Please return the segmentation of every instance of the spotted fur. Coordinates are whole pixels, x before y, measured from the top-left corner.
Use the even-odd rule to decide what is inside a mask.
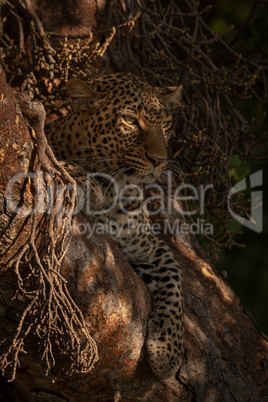
[[[133,267],[147,285],[152,299],[153,308],[148,324],[147,348],[151,367],[156,376],[162,379],[166,379],[173,375],[181,365],[183,353],[183,305],[181,272],[179,264],[166,244],[155,235],[142,207],[143,200],[139,199],[138,186],[157,181],[167,166],[167,142],[172,129],[172,120],[170,114],[170,107],[179,104],[181,88],[174,87],[165,89],[154,88],[141,79],[130,74],[119,73],[106,76],[96,80],[89,85],[78,79],[71,79],[67,85],[75,107],[65,118],[50,125],[47,130],[48,139],[58,159],[65,161],[65,166],[78,182],[78,184],[85,185],[87,172],[96,173],[86,190],[94,188],[95,208],[108,208],[114,201],[115,192],[113,184],[99,179],[97,172],[112,175],[121,189],[124,189],[123,201],[114,204],[112,210],[100,214],[94,213],[92,219],[103,224],[107,233],[115,239]],[[120,227],[120,235],[114,232],[113,227]]]

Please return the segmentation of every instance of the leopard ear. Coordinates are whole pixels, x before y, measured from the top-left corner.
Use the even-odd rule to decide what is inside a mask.
[[[183,87],[182,85],[178,87],[177,86],[169,87],[168,87],[164,89],[164,93],[162,96],[166,105],[168,108],[169,109],[173,109],[181,105],[181,100]]]
[[[83,111],[85,111],[95,109],[96,94],[93,88],[92,88],[87,84],[83,81],[77,78],[71,78],[67,84],[67,89],[74,103],[78,110]]]

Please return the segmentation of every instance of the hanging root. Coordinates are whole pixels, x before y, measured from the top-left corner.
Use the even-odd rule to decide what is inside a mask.
[[[26,338],[31,334],[36,334],[40,341],[40,347],[43,352],[42,359],[46,362],[47,372],[56,364],[54,353],[55,348],[62,353],[67,355],[68,367],[65,371],[69,374],[76,372],[85,373],[90,372],[98,358],[97,346],[88,331],[82,313],[69,294],[66,281],[61,274],[61,266],[71,239],[70,230],[72,222],[72,214],[76,203],[75,182],[54,158],[46,142],[44,131],[45,112],[41,103],[32,102],[28,96],[21,93],[18,97],[20,107],[23,112],[32,122],[32,126],[37,140],[38,160],[32,185],[32,189],[34,194],[33,211],[31,218],[31,231],[28,239],[17,256],[14,265],[17,278],[18,290],[29,302],[22,315],[10,347],[0,358],[0,369],[4,375],[9,367],[12,371],[10,382],[15,379],[20,353],[24,352]],[[40,181],[43,175],[42,171],[53,173],[60,173],[61,185],[72,184],[66,192],[64,209],[69,213],[61,214],[60,226],[58,213],[55,201],[46,217],[45,223],[42,227],[42,239],[40,239],[40,232],[41,216],[38,212],[38,196],[40,192]],[[45,180],[41,183],[45,186]]]

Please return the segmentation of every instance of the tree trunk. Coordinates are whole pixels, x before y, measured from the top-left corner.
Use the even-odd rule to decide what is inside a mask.
[[[8,366],[1,380],[1,400],[28,401],[92,400],[97,401],[127,400],[162,401],[196,400],[201,401],[266,401],[268,396],[268,341],[225,281],[197,253],[188,241],[168,239],[183,268],[185,307],[185,360],[177,377],[163,382],[157,380],[150,371],[143,346],[146,333],[146,323],[150,310],[150,300],[145,286],[119,251],[116,244],[104,236],[93,235],[89,238],[73,230],[73,236],[62,267],[62,274],[68,281],[68,287],[75,301],[82,311],[86,324],[98,347],[99,359],[90,373],[74,373],[70,376],[64,372],[69,357],[54,348],[56,364],[46,376],[46,370],[42,357],[42,343],[33,332],[25,341],[24,347],[26,354],[21,353],[14,382],[8,382],[13,370]],[[19,110],[18,103],[11,88],[5,84],[4,74],[1,70],[0,88],[1,110],[1,202],[3,214],[1,218],[2,236],[1,295],[0,322],[1,340],[6,339],[1,346],[1,354],[9,347],[18,324],[18,318],[25,309],[25,296],[20,293],[14,267],[8,263],[18,252],[31,233],[31,224],[23,218],[10,214],[6,207],[5,193],[7,184],[14,175],[31,169],[36,142]],[[29,198],[34,197],[33,190],[22,186],[15,189]],[[76,225],[86,225],[90,223],[81,216],[76,218]],[[170,224],[174,223],[174,217],[170,216]]]

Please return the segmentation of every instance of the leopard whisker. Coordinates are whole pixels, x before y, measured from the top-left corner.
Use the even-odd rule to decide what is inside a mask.
[[[117,171],[114,175],[110,175],[113,177],[113,181],[110,181],[110,182],[105,190],[104,196],[105,196],[111,187],[112,183],[116,182],[119,177],[124,173],[128,170],[127,169],[123,167],[118,170]],[[112,172],[113,174],[113,171]]]

